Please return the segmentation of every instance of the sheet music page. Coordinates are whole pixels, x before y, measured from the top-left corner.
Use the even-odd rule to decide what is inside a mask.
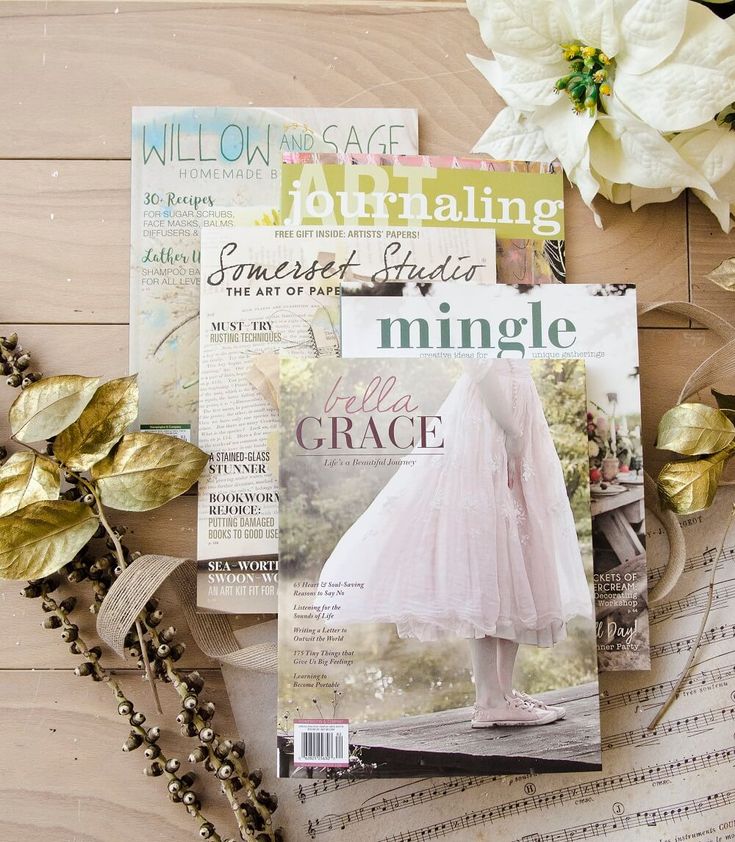
[[[552,775],[368,781],[291,779],[277,782],[281,800],[277,816],[290,842],[316,838],[328,842],[348,834],[351,842],[424,842],[431,839],[494,840],[501,842],[569,842],[606,837],[639,842],[724,842],[735,839],[735,563],[735,534],[731,534],[719,563],[712,609],[691,674],[681,694],[655,732],[646,727],[672,689],[685,662],[704,609],[708,577],[735,494],[735,489],[721,488],[713,508],[683,521],[689,562],[669,601],[651,610],[651,672],[600,675],[603,761],[603,772]],[[655,517],[650,516],[648,537],[649,583],[657,581],[669,552],[666,536]],[[253,728],[252,716],[246,721],[247,697],[233,695],[232,668],[225,672],[238,724],[245,739]],[[272,757],[262,759],[270,782],[275,780]],[[544,728],[537,729],[539,739],[544,740]]]

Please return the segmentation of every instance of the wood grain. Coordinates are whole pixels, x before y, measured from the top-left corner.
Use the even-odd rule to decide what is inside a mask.
[[[715,268],[724,260],[735,256],[735,236],[724,234],[710,212],[695,196],[689,196],[688,201],[689,229],[689,252],[692,298],[695,303],[724,315],[732,320],[735,315],[735,292],[727,292],[703,276]]]
[[[180,805],[174,805],[167,799],[165,778],[146,779],[141,774],[146,762],[140,752],[125,754],[120,750],[129,730],[126,721],[119,716],[109,688],[64,672],[6,671],[0,684],[0,706],[5,714],[0,720],[0,741],[4,752],[3,767],[7,773],[0,778],[0,802],[3,806],[2,839],[30,842],[164,842],[197,838],[198,826]],[[164,711],[161,747],[172,756],[187,757],[193,743],[169,728],[179,709],[178,698],[170,688],[161,688]],[[207,672],[205,697],[215,702],[221,730],[230,735],[236,733],[229,703],[219,671]],[[203,804],[204,812],[235,836],[230,809],[213,788]],[[124,690],[147,711],[152,709],[147,692],[139,677],[121,677]]]
[[[499,101],[466,57],[466,53],[485,54],[475,22],[463,7],[446,10],[425,5],[384,8],[378,3],[367,6],[227,6],[214,11],[208,7],[168,10],[162,5],[142,10],[119,3],[93,7],[89,13],[76,14],[84,5],[52,4],[48,14],[5,18],[3,25],[5,66],[13,68],[13,83],[0,87],[0,105],[6,125],[14,127],[0,136],[0,158],[129,158],[130,145],[129,121],[131,105],[186,103],[200,105],[226,104],[420,107],[422,143],[427,153],[468,151],[498,107]],[[269,44],[277,30],[279,49],[254,49],[254,45]]]

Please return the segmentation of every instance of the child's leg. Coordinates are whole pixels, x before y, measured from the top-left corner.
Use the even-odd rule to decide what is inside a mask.
[[[518,650],[518,644],[513,641],[499,638],[496,640],[497,648],[497,664],[498,682],[504,696],[511,696],[513,691],[513,672]]]
[[[499,681],[497,638],[484,637],[469,640],[473,667],[477,706],[484,708],[499,708],[505,704],[505,693]]]

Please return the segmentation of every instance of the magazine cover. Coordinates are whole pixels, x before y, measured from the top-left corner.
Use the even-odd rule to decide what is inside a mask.
[[[585,285],[497,286],[483,288],[470,284],[462,287],[427,285],[418,290],[415,285],[350,284],[343,288],[342,309],[343,354],[347,357],[382,356],[449,356],[487,358],[585,358],[587,365],[587,426],[596,593],[598,655],[601,670],[650,669],[640,393],[638,363],[636,293],[632,285]]]
[[[381,777],[564,771],[601,768],[587,461],[585,370],[581,360],[331,359],[281,361],[279,656],[278,747],[280,776]]]
[[[356,224],[412,227],[473,227],[496,232],[498,282],[511,284],[565,282],[563,174],[560,165],[473,158],[383,154],[353,154],[351,149],[347,154],[287,152],[284,157],[281,203],[285,224],[322,225]]]
[[[223,206],[253,206],[269,217],[279,205],[281,157],[284,151],[307,151],[413,153],[417,151],[417,113],[411,109],[340,109],[217,107],[136,107],[132,114],[130,371],[140,373],[140,429],[157,430],[196,442],[198,375],[200,229],[227,219]]]
[[[278,560],[278,480],[276,444],[278,421],[278,351],[297,357],[333,356],[339,352],[338,297],[341,281],[375,282],[413,280],[495,283],[495,251],[493,238],[476,229],[331,229],[236,225],[249,211],[233,208],[228,210],[227,225],[202,229],[202,251],[199,446],[209,454],[209,462],[198,485],[198,604],[201,609],[241,613],[275,612]]]

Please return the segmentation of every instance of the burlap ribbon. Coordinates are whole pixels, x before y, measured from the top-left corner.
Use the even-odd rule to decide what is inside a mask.
[[[100,637],[117,653],[124,657],[124,638],[147,602],[165,580],[170,579],[176,591],[192,636],[204,654],[221,662],[243,668],[265,672],[275,672],[277,668],[277,650],[275,644],[262,644],[243,648],[239,646],[226,615],[198,613],[196,609],[196,564],[192,560],[156,555],[146,555],[124,570],[111,587],[99,612],[97,626]],[[735,326],[711,311],[689,302],[663,301],[639,306],[639,316],[658,310],[690,318],[713,331],[725,343],[700,364],[687,379],[679,395],[678,403],[729,375],[735,375]],[[683,532],[677,516],[673,512],[659,509],[654,479],[645,474],[646,505],[659,519],[666,530],[669,542],[669,560],[662,576],[649,595],[649,603],[656,603],[665,598],[675,585],[684,569],[686,550]]]
[[[123,658],[125,636],[148,601],[165,580],[170,579],[176,591],[192,636],[204,655],[234,666],[262,672],[275,672],[277,667],[277,646],[272,642],[241,648],[236,639],[226,614],[199,614],[196,609],[196,590],[197,566],[193,560],[157,555],[145,555],[122,571],[108,592],[98,614],[97,625],[99,637]]]

